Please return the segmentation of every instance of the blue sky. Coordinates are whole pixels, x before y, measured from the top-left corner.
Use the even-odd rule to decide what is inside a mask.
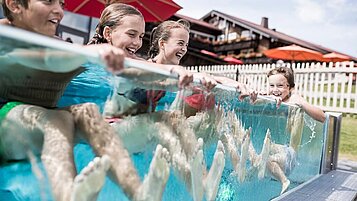
[[[276,30],[295,37],[347,54],[352,56],[357,57],[357,0],[173,0],[178,4],[183,7],[178,13],[198,19],[212,10],[216,10],[259,24],[261,21],[261,17],[269,17],[269,28],[276,28]]]

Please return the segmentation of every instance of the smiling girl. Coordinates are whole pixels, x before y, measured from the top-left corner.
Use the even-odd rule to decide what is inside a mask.
[[[172,156],[174,170],[177,171],[181,178],[183,178],[187,185],[191,190],[194,200],[202,200],[205,193],[207,200],[214,200],[216,195],[225,163],[224,156],[224,149],[222,143],[218,142],[216,150],[210,171],[207,173],[203,156],[203,139],[197,139],[194,132],[189,126],[184,115],[176,111],[171,112],[176,115],[176,118],[171,118],[168,124],[171,124],[176,129],[171,138],[175,139],[175,133],[179,138],[177,143],[182,147],[168,146],[168,150]],[[187,52],[189,40],[189,22],[182,20],[176,21],[164,21],[151,31],[151,41],[149,53],[149,61],[162,64],[178,65]],[[196,73],[195,75],[208,90],[212,89],[216,85],[216,81],[208,75]],[[185,133],[185,137],[179,137],[184,133]],[[182,150],[182,153],[181,153],[177,150]],[[174,161],[180,159],[180,162]],[[170,135],[166,132],[166,136]],[[182,156],[176,156],[180,154]]]

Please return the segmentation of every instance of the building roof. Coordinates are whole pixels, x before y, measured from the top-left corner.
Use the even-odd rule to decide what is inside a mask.
[[[217,36],[221,34],[222,34],[222,30],[219,29],[215,26],[202,20],[197,19],[183,15],[179,14],[174,14],[171,18],[179,19],[183,19],[189,21],[193,30],[197,30],[205,33]]]
[[[275,30],[273,29],[266,28],[259,24],[256,24],[240,18],[220,12],[220,11],[213,10],[201,18],[202,21],[208,20],[212,18],[214,16],[218,16],[228,20],[238,25],[253,31],[254,32],[258,33],[266,37],[281,41],[282,42],[289,44],[294,44],[302,46],[306,48],[307,48],[318,51],[324,54],[335,52],[345,55],[347,54],[345,54],[332,49],[327,48],[301,39],[291,36]],[[356,61],[357,61],[357,58],[348,55],[352,59]]]

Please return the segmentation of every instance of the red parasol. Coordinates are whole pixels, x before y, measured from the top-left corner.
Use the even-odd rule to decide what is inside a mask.
[[[323,55],[323,61],[330,62],[338,62],[347,61],[351,60],[351,58],[345,55],[333,52],[331,53],[330,53]]]
[[[242,61],[235,58],[231,56],[228,56],[223,59],[223,60],[229,63],[230,64],[243,64],[243,62]]]
[[[205,50],[201,50],[200,52],[204,54],[209,55],[213,57],[217,57],[219,56],[215,53]]]
[[[125,3],[133,6],[137,8],[143,15],[146,22],[154,22],[163,21],[170,17],[182,8],[171,0],[119,0],[114,2]],[[106,2],[105,0],[71,0],[66,2],[65,9],[71,12],[99,18],[105,6]]]
[[[289,45],[291,46],[286,46],[273,49],[266,50],[264,53],[266,56],[274,59],[291,60],[295,61],[296,60],[304,61],[309,60],[314,60],[321,61],[323,55],[319,52],[296,45]]]

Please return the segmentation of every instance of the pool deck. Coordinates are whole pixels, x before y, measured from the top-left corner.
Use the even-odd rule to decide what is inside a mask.
[[[296,189],[291,192],[281,196],[273,200],[286,201],[350,201],[357,200],[357,172],[348,171],[342,170],[333,170],[326,174],[321,175],[315,179],[309,182],[301,187]]]

